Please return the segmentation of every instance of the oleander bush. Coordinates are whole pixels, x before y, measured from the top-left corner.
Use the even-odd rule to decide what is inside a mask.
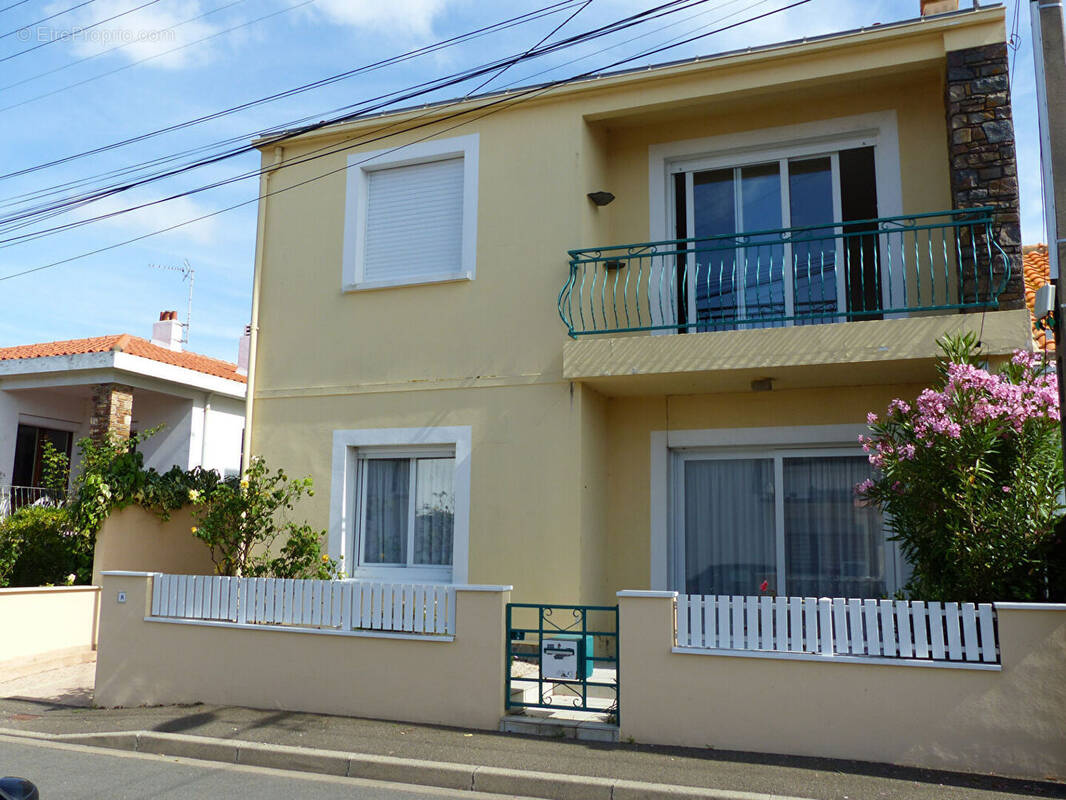
[[[948,601],[1036,601],[1062,598],[1065,564],[1063,538],[1056,529],[1062,517],[1063,470],[1058,396],[1055,374],[1040,355],[1019,351],[995,371],[988,369],[977,354],[977,338],[971,334],[940,340],[944,353],[939,366],[940,380],[911,403],[895,398],[883,415],[868,414],[870,435],[859,438],[878,476],[856,486],[857,494],[879,507],[914,572],[903,593],[918,599]]]

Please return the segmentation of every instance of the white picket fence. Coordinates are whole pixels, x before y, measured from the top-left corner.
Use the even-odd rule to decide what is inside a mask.
[[[991,604],[817,598],[678,595],[675,638],[679,648],[805,654],[941,661],[998,663],[998,653],[995,615]]]
[[[151,617],[247,624],[256,624],[343,631],[362,630],[451,636],[455,631],[455,591],[453,587],[433,584],[406,584],[375,582],[338,581],[158,574],[154,577],[151,602]]]

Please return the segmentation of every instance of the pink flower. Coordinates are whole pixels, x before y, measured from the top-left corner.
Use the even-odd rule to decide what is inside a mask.
[[[868,424],[875,424],[878,420],[878,416],[873,412],[869,412],[866,418]]]
[[[856,494],[864,494],[874,487],[874,481],[868,478],[855,486],[854,490]]]
[[[1003,492],[1006,493],[1010,493],[1011,491],[1011,487],[1005,485],[1001,487]]]

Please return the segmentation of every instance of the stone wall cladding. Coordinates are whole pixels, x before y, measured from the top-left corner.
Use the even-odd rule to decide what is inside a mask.
[[[90,436],[94,441],[103,442],[109,433],[123,438],[129,438],[131,430],[133,394],[132,387],[114,383],[96,384],[92,390],[92,406],[90,420]]]
[[[1010,278],[999,298],[1000,308],[1022,308],[1024,302],[1018,184],[1006,43],[989,45],[947,53],[947,80],[945,101],[948,125],[951,183],[954,209],[985,206],[996,206],[993,235],[1010,259]],[[975,281],[972,276],[964,282],[963,291],[969,298],[987,293],[988,278]],[[998,259],[993,266],[993,281],[999,285],[1003,279],[1003,266]]]

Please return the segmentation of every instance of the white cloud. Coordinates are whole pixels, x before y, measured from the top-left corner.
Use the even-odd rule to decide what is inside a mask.
[[[91,56],[117,48],[113,54],[133,62],[151,58],[145,65],[168,69],[178,69],[209,60],[212,54],[209,42],[193,47],[182,47],[221,30],[207,19],[193,19],[205,11],[200,0],[180,0],[155,4],[131,13],[123,14],[139,4],[133,0],[98,0],[91,5],[70,14],[65,14],[38,27],[32,34],[36,39],[62,37],[68,39],[73,52],[80,57]],[[55,13],[70,5],[64,1],[45,7],[49,13]],[[117,18],[94,27],[94,23],[117,16]]]
[[[177,224],[209,214],[216,209],[200,203],[192,197],[182,197],[91,223],[91,227],[104,228],[120,231],[124,237],[131,238],[168,228]],[[134,191],[111,196],[79,208],[71,213],[75,219],[84,220],[118,212],[131,207],[149,203],[158,198],[143,192]],[[180,227],[161,236],[169,238],[181,237],[194,244],[207,245],[217,242],[219,230],[219,217],[211,217],[204,220]]]
[[[434,19],[443,11],[449,0],[318,0],[315,7],[332,22],[391,33],[424,36],[431,33]]]

